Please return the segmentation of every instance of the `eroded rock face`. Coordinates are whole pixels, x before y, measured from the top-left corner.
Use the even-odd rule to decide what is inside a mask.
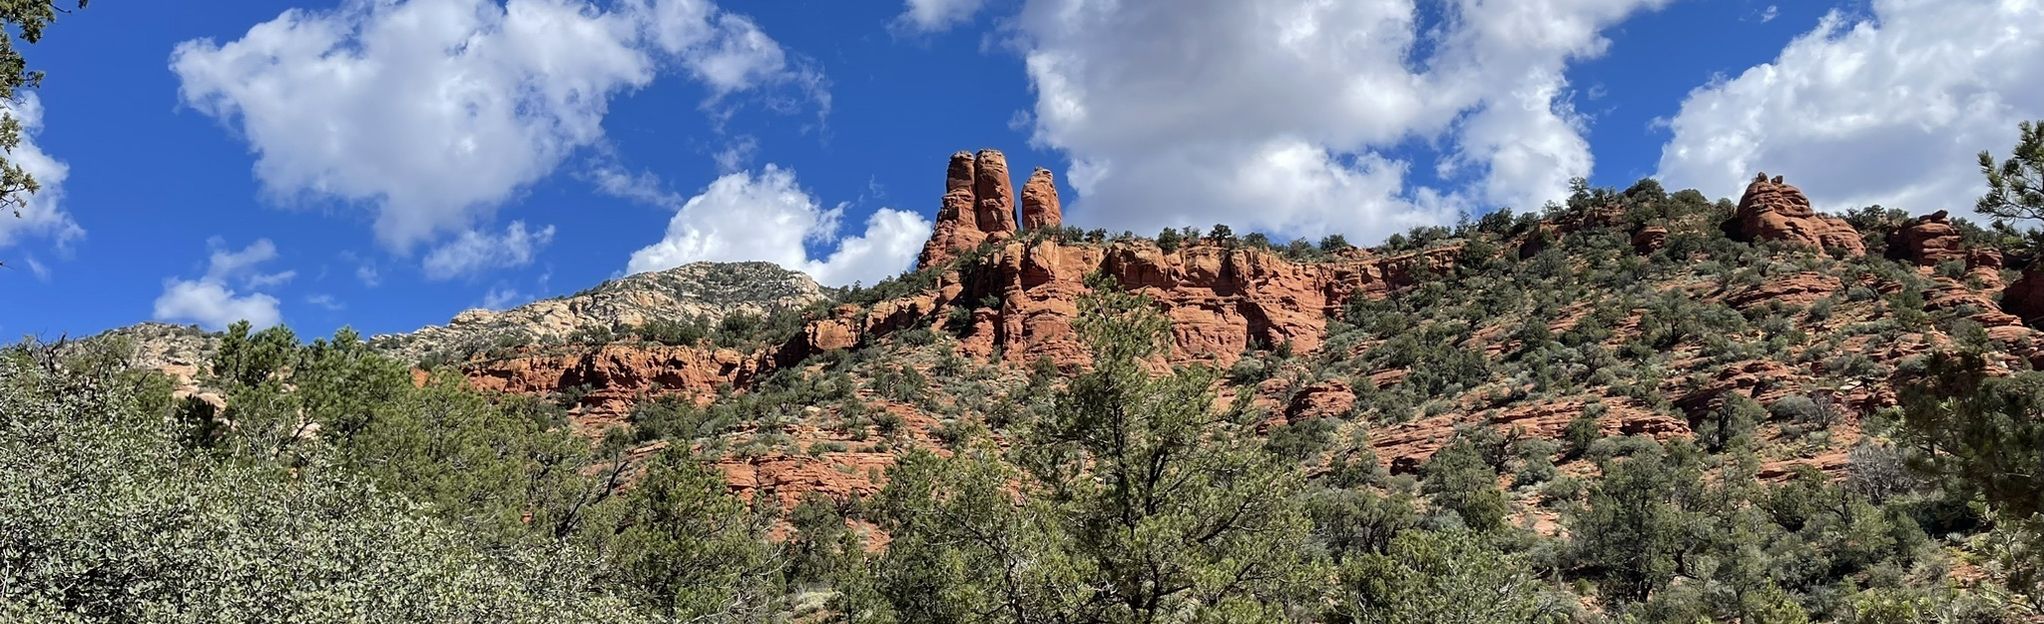
[[[982,149],[975,156],[975,194],[978,222],[982,230],[990,234],[1011,233],[1016,230],[1013,187],[1004,154],[998,150]]]
[[[1570,422],[1584,413],[1591,403],[1599,403],[1608,408],[1598,422],[1604,435],[1644,435],[1660,440],[1689,435],[1691,431],[1686,422],[1628,399],[1603,397],[1572,397],[1541,402],[1524,402],[1478,414],[1453,412],[1391,425],[1372,431],[1370,437],[1372,451],[1383,465],[1395,474],[1417,474],[1426,461],[1453,439],[1457,426],[1475,423],[1539,438],[1559,439]]]
[[[931,238],[924,247],[918,259],[917,269],[945,264],[956,258],[960,252],[975,248],[988,239],[1010,237],[1016,229],[1013,194],[1004,155],[996,150],[986,149],[975,153],[961,151],[951,155],[946,174],[946,189]]]
[[[1061,206],[1052,171],[1042,168],[1036,168],[1025,184],[1021,194],[1022,227],[1029,230],[1061,227]]]
[[[1925,266],[1935,266],[1947,261],[1967,259],[1968,253],[1963,247],[1961,235],[1950,223],[1947,212],[1942,210],[1913,219],[1892,233],[1888,237],[1889,255],[1894,258],[1906,260]]]
[[[964,334],[971,353],[989,352],[998,345],[1009,361],[1026,363],[1045,357],[1062,366],[1087,362],[1086,350],[1072,327],[1080,298],[1090,290],[1084,281],[1096,272],[1114,280],[1121,288],[1145,294],[1158,301],[1172,324],[1172,359],[1229,365],[1251,346],[1269,348],[1284,344],[1301,353],[1318,349],[1328,322],[1353,296],[1379,296],[1410,283],[1424,270],[1438,269],[1452,262],[1456,248],[1441,248],[1397,256],[1355,256],[1324,263],[1293,263],[1268,250],[1207,244],[1192,245],[1169,252],[1146,242],[1070,246],[1047,240],[1027,245],[1014,241],[951,277],[940,302],[997,299],[1001,304],[986,316],[974,316],[973,323],[989,322],[987,330],[972,328]]]
[[[1297,421],[1315,418],[1348,418],[1355,407],[1356,397],[1346,382],[1336,379],[1332,379],[1308,385],[1300,389],[1292,398],[1284,411],[1288,420]]]
[[[463,369],[471,384],[477,389],[522,394],[550,394],[570,389],[586,390],[579,400],[574,421],[578,431],[600,433],[605,428],[625,421],[633,404],[643,396],[682,394],[700,401],[714,397],[721,386],[745,386],[772,368],[774,362],[762,355],[741,353],[732,350],[674,346],[610,345],[557,353],[540,352],[500,360],[471,362]]]
[[[1637,252],[1643,254],[1649,254],[1665,246],[1669,235],[1668,231],[1665,227],[1655,226],[1642,227],[1632,236],[1631,243]]]
[[[1807,197],[1798,188],[1784,183],[1779,176],[1770,179],[1763,173],[1749,185],[1741,199],[1734,217],[1737,233],[1750,240],[1783,241],[1805,245],[1819,249],[1835,249],[1849,256],[1861,256],[1866,252],[1859,232],[1844,220],[1815,213]]]
[[[959,251],[974,248],[987,237],[978,220],[975,188],[976,164],[974,157],[970,152],[960,151],[950,157],[946,178],[946,189],[931,237],[919,255],[918,268],[944,264],[954,259]]]

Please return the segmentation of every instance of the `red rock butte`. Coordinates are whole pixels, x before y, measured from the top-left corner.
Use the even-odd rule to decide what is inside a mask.
[[[957,258],[959,253],[976,248],[987,240],[1007,240],[1018,230],[1017,199],[1004,154],[998,150],[982,149],[976,153],[961,151],[951,156],[946,172],[946,184],[932,237],[919,255],[917,269],[946,264]],[[1048,169],[1036,168],[1020,195],[1021,227],[1031,229],[1061,227],[1061,210],[1054,179]]]
[[[1784,183],[1781,176],[1770,178],[1762,171],[1745,190],[1735,214],[1736,230],[1748,240],[1763,241],[1782,241],[1830,250],[1834,249],[1848,256],[1861,256],[1865,254],[1864,244],[1858,231],[1842,219],[1816,213],[1806,195],[1798,188]]]

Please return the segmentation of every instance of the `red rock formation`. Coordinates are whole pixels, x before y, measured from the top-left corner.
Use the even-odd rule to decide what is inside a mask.
[[[523,394],[548,394],[579,387],[590,391],[580,398],[576,423],[578,430],[599,432],[604,428],[624,421],[633,403],[643,395],[681,393],[702,401],[714,396],[721,386],[744,386],[774,366],[769,358],[723,349],[669,346],[608,345],[564,353],[536,353],[499,360],[471,362],[464,371],[472,385],[478,389]]]
[[[1990,269],[1997,272],[2004,267],[2004,258],[1998,250],[1977,248],[1968,251],[1968,266],[1972,269]]]
[[[1009,243],[975,265],[962,268],[956,282],[945,285],[945,300],[977,301],[990,295],[1001,301],[994,334],[969,333],[968,343],[1001,345],[1009,361],[1027,362],[1046,357],[1061,365],[1085,362],[1085,350],[1071,328],[1079,297],[1089,291],[1085,277],[1096,272],[1114,279],[1121,287],[1156,298],[1173,324],[1173,359],[1229,365],[1253,344],[1268,347],[1286,344],[1303,353],[1317,349],[1329,320],[1354,296],[1379,296],[1411,282],[1422,269],[1439,269],[1453,260],[1454,247],[1392,257],[1356,256],[1328,263],[1294,263],[1263,249],[1195,245],[1168,252],[1148,243],[1124,243],[1107,246],[1067,245],[1045,240],[1033,245]]]
[[[771,496],[782,509],[791,509],[812,492],[834,500],[852,500],[874,495],[882,486],[874,478],[893,465],[896,457],[890,453],[868,453],[834,452],[817,456],[780,454],[754,457],[728,456],[717,461],[714,467],[723,474],[730,492],[749,502],[759,495]]]
[[[1675,390],[1675,404],[1694,419],[1720,406],[1727,395],[1736,393],[1753,399],[1765,406],[1791,394],[1795,389],[1808,386],[1808,376],[1792,366],[1771,360],[1752,360],[1725,367],[1714,376],[1693,387],[1680,387]]]
[[[917,269],[944,264],[956,258],[958,253],[975,248],[990,238],[1000,239],[1012,235],[1016,228],[1012,189],[1004,156],[997,150],[985,149],[976,154],[960,151],[951,156],[946,175],[946,189],[932,235],[919,256]]]
[[[982,230],[992,235],[1015,232],[1016,225],[1013,187],[1003,152],[991,149],[982,149],[976,154],[974,184],[978,223]]]
[[[860,311],[855,305],[850,310],[840,309],[832,317],[807,324],[804,329],[805,349],[810,352],[825,352],[852,348],[858,344],[863,328],[853,316]]]
[[[1021,194],[1022,226],[1027,230],[1061,227],[1061,205],[1052,172],[1043,168],[1036,168],[1026,183]]]
[[[1348,418],[1354,409],[1356,401],[1354,393],[1346,383],[1340,380],[1329,380],[1305,386],[1294,395],[1285,410],[1286,419],[1293,422],[1315,418]]]
[[[962,151],[951,155],[946,178],[946,189],[931,237],[919,255],[918,268],[942,264],[956,257],[956,252],[975,247],[986,238],[979,225],[974,190],[975,162],[971,153]]]
[[[1859,234],[1852,226],[1841,219],[1818,214],[1813,210],[1807,197],[1796,187],[1785,184],[1779,176],[1769,180],[1763,172],[1749,185],[1741,199],[1734,219],[1738,233],[1749,240],[1786,241],[1823,249],[1837,249],[1850,256],[1864,256],[1864,245]]]
[[[1369,439],[1372,450],[1382,464],[1397,474],[1417,473],[1424,462],[1452,439],[1457,426],[1477,422],[1506,431],[1516,430],[1535,438],[1559,438],[1569,423],[1582,415],[1590,403],[1601,403],[1608,408],[1600,421],[1600,429],[1607,435],[1645,435],[1661,440],[1691,434],[1686,422],[1626,398],[1577,397],[1543,402],[1525,402],[1490,411],[1475,419],[1468,413],[1448,413],[1371,430]]]
[[[1631,239],[1631,243],[1637,252],[1643,254],[1649,254],[1665,246],[1669,233],[1665,227],[1655,226],[1648,226],[1640,229]]]
[[[1735,307],[1743,309],[1769,303],[1796,306],[1808,305],[1842,290],[1844,284],[1836,277],[1822,272],[1804,272],[1782,276],[1736,292],[1726,297],[1726,302]]]
[[[1888,239],[1889,255],[1894,258],[1906,260],[1925,266],[1935,266],[1947,261],[1968,259],[1968,252],[1963,248],[1960,234],[1950,223],[1947,211],[1941,211],[1913,219],[1891,234]]]
[[[2021,318],[2024,322],[2034,326],[2044,319],[2044,267],[2034,265],[2023,273],[2021,277],[2008,285],[2002,293],[2001,307],[2006,312]]]

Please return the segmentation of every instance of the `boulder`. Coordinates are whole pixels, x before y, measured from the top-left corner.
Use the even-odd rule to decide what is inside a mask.
[[[1784,241],[1820,249],[1835,249],[1849,256],[1862,256],[1866,252],[1859,232],[1842,219],[1819,214],[1814,211],[1808,198],[1800,189],[1784,183],[1779,176],[1769,179],[1763,172],[1747,188],[1740,201],[1732,223],[1736,233],[1745,240]]]
[[[1649,254],[1665,246],[1669,233],[1665,227],[1655,226],[1648,226],[1642,228],[1632,236],[1631,243],[1637,252],[1643,254]]]
[[[1925,266],[1935,266],[1947,261],[1963,261],[1968,259],[1968,251],[1963,247],[1961,235],[1950,223],[1947,211],[1940,211],[1913,219],[1891,233],[1888,239],[1888,255],[1893,258],[1908,261]]]

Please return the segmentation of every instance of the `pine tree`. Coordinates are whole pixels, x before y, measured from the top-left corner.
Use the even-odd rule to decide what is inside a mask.
[[[1141,296],[1109,291],[1085,298],[1077,329],[1093,350],[1092,370],[1073,379],[1057,397],[1051,414],[1029,426],[1014,461],[1022,470],[1007,469],[985,444],[946,460],[913,452],[896,467],[875,507],[894,540],[877,574],[900,622],[1098,622],[1271,621],[1303,608],[1317,569],[1305,546],[1308,524],[1296,498],[1300,477],[1212,406],[1213,370],[1198,366],[1157,373],[1168,322]]]
[[[0,97],[11,103],[18,102],[22,90],[40,87],[44,72],[29,69],[16,44],[16,39],[25,44],[33,44],[41,40],[46,27],[65,11],[56,0],[0,0],[0,26],[14,35],[0,35]],[[22,167],[5,156],[0,156],[0,205],[9,208],[18,219],[21,215],[20,209],[27,201],[26,195],[31,195],[41,190],[38,181]],[[10,154],[22,141],[22,125],[11,108],[0,104],[0,150]],[[76,7],[83,9],[89,0],[78,0]]]

